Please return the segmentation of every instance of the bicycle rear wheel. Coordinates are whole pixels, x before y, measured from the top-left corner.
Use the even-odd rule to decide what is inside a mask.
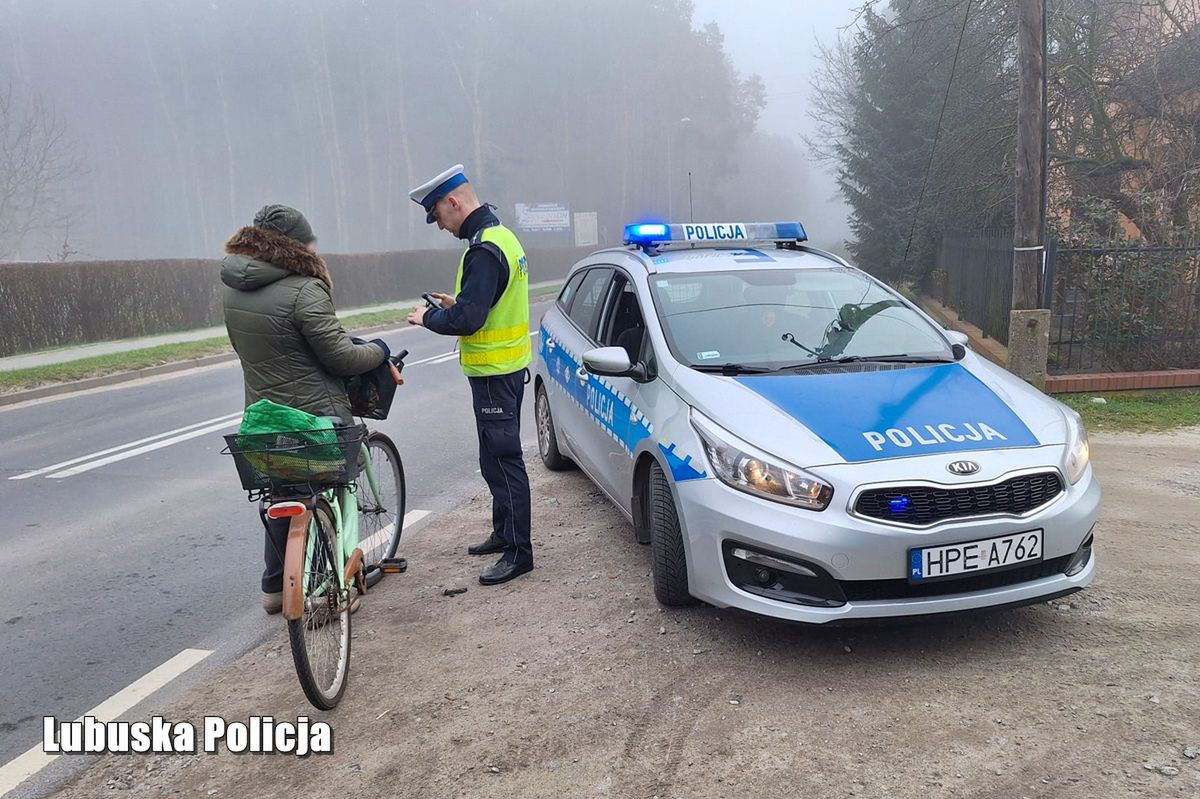
[[[371,432],[367,441],[368,454],[379,492],[377,497],[372,491],[365,468],[357,478],[357,498],[359,506],[359,547],[363,552],[363,562],[369,585],[375,583],[383,574],[378,568],[379,561],[394,556],[403,531],[403,523],[406,507],[406,489],[403,467],[398,450],[390,438],[380,432]]]
[[[315,707],[330,711],[339,703],[348,683],[351,638],[350,585],[342,586],[334,553],[337,546],[333,512],[328,502],[322,499],[316,505],[306,544],[307,551],[303,583],[304,597],[304,612],[300,619],[288,621],[288,628],[293,658],[299,680],[306,696]]]

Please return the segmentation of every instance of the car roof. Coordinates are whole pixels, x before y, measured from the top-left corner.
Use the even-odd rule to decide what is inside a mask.
[[[826,269],[836,267],[853,267],[836,255],[805,245],[777,249],[772,243],[758,247],[717,247],[705,246],[665,248],[649,254],[635,247],[612,247],[592,253],[579,266],[594,266],[602,264],[622,265],[636,272],[639,265],[645,274],[685,274],[691,272],[724,272],[787,268],[802,269]]]

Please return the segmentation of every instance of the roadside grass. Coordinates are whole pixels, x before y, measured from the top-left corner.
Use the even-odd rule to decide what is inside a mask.
[[[169,344],[90,357],[64,363],[13,370],[0,371],[0,394],[29,389],[48,384],[70,382],[122,372],[134,371],[164,364],[197,359],[233,351],[226,335],[196,341]],[[402,322],[412,308],[347,315],[341,321],[348,331],[373,328]]]
[[[74,381],[121,372],[137,370],[168,363],[195,359],[231,351],[227,337],[222,336],[197,341],[163,345],[118,353],[95,356],[65,363],[11,370],[0,371],[0,392],[10,392],[28,389],[47,384]]]
[[[225,335],[196,341],[162,345],[91,357],[57,364],[13,370],[0,370],[0,393],[11,393],[50,384],[70,382],[221,354],[233,351]],[[412,308],[407,308],[349,314],[341,318],[344,327],[351,332],[402,323]],[[540,299],[557,294],[563,284],[557,283],[532,290],[530,299]]]
[[[1057,398],[1080,413],[1088,430],[1143,432],[1155,432],[1200,425],[1200,389],[1163,389],[1158,390],[1060,394]],[[1101,397],[1107,401],[1103,404],[1092,403],[1092,397]]]

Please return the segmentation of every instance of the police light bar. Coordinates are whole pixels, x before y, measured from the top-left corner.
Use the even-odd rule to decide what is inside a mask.
[[[800,242],[808,240],[802,225],[798,222],[760,223],[693,223],[681,224],[645,223],[625,226],[624,243],[644,248],[656,247],[671,244],[704,244],[711,245],[732,244],[736,245],[752,242]]]

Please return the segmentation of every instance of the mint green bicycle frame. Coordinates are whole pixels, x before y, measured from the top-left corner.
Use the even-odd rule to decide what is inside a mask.
[[[345,567],[359,541],[359,516],[356,483],[326,490],[322,494],[329,502],[333,512],[334,530],[338,545],[334,554],[336,576],[339,593],[346,594],[348,587],[345,582]],[[312,570],[316,539],[317,520],[314,512],[310,525],[305,558],[305,597],[322,595],[326,586],[317,586],[315,591],[306,581],[314,575]],[[365,441],[361,446],[361,454],[372,495],[378,505],[382,500]]]

